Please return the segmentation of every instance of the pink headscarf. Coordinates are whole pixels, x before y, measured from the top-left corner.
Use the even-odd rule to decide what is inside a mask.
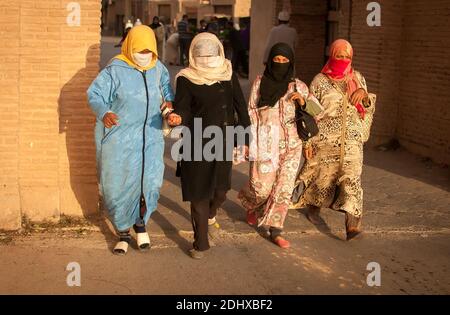
[[[330,51],[330,55],[329,59],[326,64],[323,68],[321,72],[326,75],[331,79],[337,81],[341,81],[345,80],[347,84],[347,95],[350,96],[360,87],[356,80],[352,65],[353,51],[351,44],[347,41],[343,39],[338,39],[331,44]],[[335,58],[342,52],[346,52],[350,59],[348,60],[340,60]],[[364,118],[364,107],[360,104],[355,104],[356,107],[362,118]]]

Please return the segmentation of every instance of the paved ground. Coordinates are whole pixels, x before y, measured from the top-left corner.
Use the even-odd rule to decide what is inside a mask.
[[[68,224],[68,226],[47,229],[34,226],[21,235],[0,235],[1,266],[0,271],[0,294],[11,293],[52,294],[57,293],[185,294],[450,294],[450,173],[448,168],[436,165],[402,150],[384,152],[373,150],[366,151],[363,178],[365,214],[364,223],[366,234],[363,240],[348,242],[344,241],[343,214],[324,209],[323,215],[326,225],[316,227],[306,220],[302,210],[291,210],[287,218],[286,233],[292,242],[292,248],[284,251],[271,244],[262,234],[244,223],[245,215],[236,198],[237,193],[246,180],[247,165],[241,165],[233,170],[233,186],[219,215],[222,231],[220,240],[203,261],[194,261],[185,253],[191,246],[192,237],[188,204],[182,202],[178,178],[174,176],[175,164],[169,157],[170,142],[167,146],[165,179],[158,210],[152,217],[149,228],[153,246],[149,252],[141,253],[132,248],[126,257],[114,257],[110,252],[115,240],[108,222],[102,218],[91,218],[89,225]],[[81,287],[68,287],[66,265],[71,262],[78,262],[81,266]],[[369,287],[366,282],[369,272],[366,268],[370,262],[378,262],[381,268],[381,287]],[[244,88],[248,93],[248,82],[243,81]],[[110,44],[108,52],[114,53]],[[172,73],[178,69],[170,68]]]

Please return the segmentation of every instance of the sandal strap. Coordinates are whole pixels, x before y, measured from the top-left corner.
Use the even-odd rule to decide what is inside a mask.
[[[119,241],[114,248],[114,251],[124,251],[122,252],[127,253],[128,248],[129,244],[128,242],[124,241]]]
[[[150,244],[150,240],[149,236],[147,232],[143,232],[145,233],[138,233],[136,234],[137,238],[137,243],[140,248],[141,245]]]

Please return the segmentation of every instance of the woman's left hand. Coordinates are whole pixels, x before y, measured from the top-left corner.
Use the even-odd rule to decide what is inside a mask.
[[[290,101],[292,102],[296,102],[294,101],[298,100],[298,103],[302,106],[306,105],[305,104],[305,101],[303,97],[301,96],[299,92],[293,92],[290,97]]]
[[[168,102],[163,103],[163,106],[162,104],[161,109],[165,108],[166,107],[172,110],[173,109],[173,105],[172,102],[166,101]]]
[[[363,100],[368,96],[367,92],[362,88],[358,88],[352,95],[351,98],[351,102],[353,105],[362,104]]]

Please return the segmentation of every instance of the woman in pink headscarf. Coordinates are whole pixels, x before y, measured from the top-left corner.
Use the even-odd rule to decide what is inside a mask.
[[[298,183],[304,187],[303,193],[295,207],[298,208],[307,206],[309,210],[306,217],[312,222],[319,225],[322,221],[319,215],[320,208],[328,207],[345,213],[346,236],[348,241],[361,234],[361,220],[363,209],[363,191],[361,185],[361,177],[363,161],[363,143],[367,141],[375,107],[375,95],[367,93],[367,86],[364,77],[352,68],[353,50],[349,42],[341,39],[333,43],[330,50],[330,58],[320,73],[314,79],[310,87],[310,91],[320,102],[324,109],[323,116],[318,124],[320,132],[306,144],[306,153],[307,161],[299,177]]]

